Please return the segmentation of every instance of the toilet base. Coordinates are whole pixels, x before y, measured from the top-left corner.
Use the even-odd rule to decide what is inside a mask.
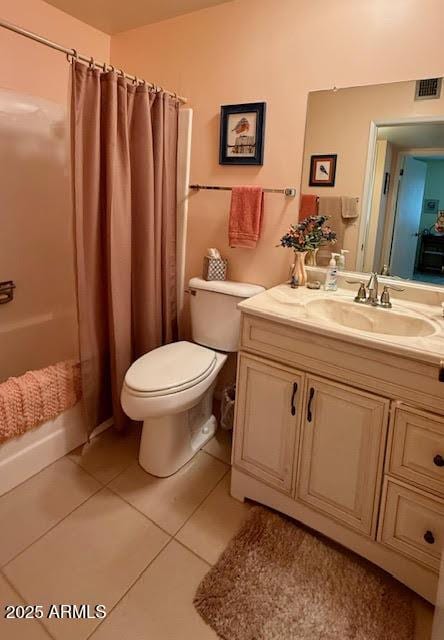
[[[212,413],[212,402],[214,386],[213,384],[200,400],[198,404],[183,412],[156,418],[147,418],[143,424],[139,455],[139,464],[146,471],[152,475],[159,477],[167,477],[173,474],[191,459],[213,436],[217,428],[217,422],[215,417]]]

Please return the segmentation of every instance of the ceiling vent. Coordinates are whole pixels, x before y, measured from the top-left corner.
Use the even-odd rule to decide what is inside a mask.
[[[433,78],[429,79],[418,80],[416,83],[415,96],[415,100],[439,99],[441,94],[442,78]]]

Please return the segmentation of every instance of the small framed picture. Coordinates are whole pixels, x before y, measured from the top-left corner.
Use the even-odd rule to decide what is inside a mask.
[[[232,105],[225,105],[221,107],[220,128],[220,143],[219,164],[248,165],[263,165],[266,102],[255,103]]]
[[[337,155],[333,154],[329,154],[327,155],[312,155],[311,158],[309,186],[320,186],[333,187],[335,184],[336,166],[337,160]]]
[[[424,201],[424,205],[423,209],[424,213],[428,213],[437,215],[439,210],[439,200],[435,199],[425,199]]]

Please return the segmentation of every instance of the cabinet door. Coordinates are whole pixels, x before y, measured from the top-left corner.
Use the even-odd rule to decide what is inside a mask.
[[[297,493],[299,499],[320,511],[367,535],[376,535],[376,514],[380,493],[383,457],[387,428],[389,404],[388,400],[313,376],[307,376],[305,407],[302,431],[300,464]]]
[[[236,411],[234,453],[234,465],[286,493],[291,493],[293,467],[302,393],[303,375],[290,369],[271,366],[267,361],[241,354],[239,362]]]

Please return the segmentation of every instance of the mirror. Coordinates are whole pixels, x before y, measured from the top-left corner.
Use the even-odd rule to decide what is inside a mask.
[[[346,269],[352,271],[375,272],[436,285],[444,285],[444,98],[441,92],[441,78],[418,81],[402,82],[313,92],[309,94],[302,175],[301,200],[301,217],[311,212],[309,206],[316,206],[317,213],[329,215],[329,223],[337,234],[337,244],[319,254],[319,264],[324,267],[331,251],[346,250]]]

